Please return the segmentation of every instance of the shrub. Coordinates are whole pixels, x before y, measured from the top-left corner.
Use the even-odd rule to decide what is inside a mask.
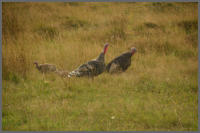
[[[190,34],[192,32],[196,30],[197,32],[198,28],[198,20],[184,20],[180,22],[179,21],[178,26],[184,29],[186,33],[186,34]]]
[[[195,49],[196,48],[198,47],[198,32],[193,32],[195,33],[192,33],[186,36],[186,41],[188,41],[188,44],[192,45]]]
[[[81,5],[77,2],[68,2],[68,5],[73,6],[78,6]]]
[[[146,22],[146,23],[143,24],[148,28],[157,28],[159,26],[155,24],[150,22]]]
[[[152,6],[154,11],[158,11],[162,12],[167,11],[170,7],[170,9],[177,9],[174,5],[173,3],[165,2],[153,2],[151,6],[151,8]],[[172,7],[173,7],[174,8],[172,8]]]
[[[59,33],[55,27],[44,25],[43,24],[39,26],[36,30],[37,33],[43,38],[47,40],[52,40],[57,36],[58,36]]]

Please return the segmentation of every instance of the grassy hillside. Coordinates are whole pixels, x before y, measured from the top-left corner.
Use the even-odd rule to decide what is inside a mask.
[[[198,12],[197,3],[154,3],[148,2],[122,3],[118,2],[100,3],[87,3],[83,2],[77,3],[46,3],[29,2],[25,3],[3,3],[2,10],[3,27],[2,54],[3,81],[2,90],[2,130],[17,131],[131,131],[196,131],[198,127],[198,80],[197,76],[198,68]],[[105,43],[109,43],[108,51],[105,58],[106,64],[115,57],[128,50],[133,46],[137,48],[137,52],[132,58],[132,65],[126,72],[119,74],[111,75],[107,73],[103,73],[93,80],[86,78],[80,78],[64,79],[54,74],[47,74],[44,79],[34,66],[33,62],[46,63],[54,64],[59,68],[70,71],[77,67],[81,64],[91,59],[96,58],[101,51]]]

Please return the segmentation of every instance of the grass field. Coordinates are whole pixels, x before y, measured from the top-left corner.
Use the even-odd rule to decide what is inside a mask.
[[[2,3],[3,34],[2,43],[2,70],[3,74],[2,97],[2,129],[10,131],[197,131],[198,127],[198,42],[198,3],[162,3],[140,2],[126,3],[114,2],[88,3],[83,2],[77,3],[36,3],[38,2],[16,3]],[[41,73],[34,66],[34,62],[55,64],[58,68],[70,71],[89,60],[97,57],[100,53],[105,43],[109,43],[108,51],[105,57],[106,64],[115,57],[128,50],[133,46],[137,48],[137,52],[132,58],[132,64],[126,72],[119,74],[112,75],[105,73],[100,75],[93,80],[86,78],[80,78],[64,79],[54,74],[46,74],[44,80]]]

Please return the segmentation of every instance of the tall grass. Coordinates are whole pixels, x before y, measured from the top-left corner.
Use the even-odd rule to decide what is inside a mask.
[[[104,2],[98,3],[89,2],[79,3],[65,3],[59,2],[55,3],[33,2],[21,3],[7,2],[3,4],[2,16],[3,20],[2,53],[3,83],[2,92],[2,130],[17,131],[84,131],[176,131],[196,131],[198,128],[197,124],[198,120],[198,84],[197,80],[198,64],[198,14],[197,3],[154,3],[150,2],[116,3],[115,2],[109,3]],[[62,79],[58,75],[52,74],[45,75],[44,79],[34,66],[34,62],[55,64],[58,68],[70,71],[74,69],[83,63],[98,56],[106,42],[110,44],[108,51],[105,57],[105,62],[107,63],[123,52],[128,51],[132,46],[136,47],[138,52],[132,57],[132,64],[126,72],[117,75],[111,75],[105,72],[92,80],[85,78]]]

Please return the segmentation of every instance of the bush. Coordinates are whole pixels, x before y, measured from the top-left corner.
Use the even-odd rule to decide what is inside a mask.
[[[153,2],[151,6],[151,8],[152,6],[154,11],[158,11],[162,12],[167,11],[170,7],[170,9],[176,9],[176,8],[173,3],[165,2]],[[172,8],[172,7],[173,7],[174,8]]]
[[[192,45],[192,47],[197,48],[198,46],[198,32],[193,32],[195,33],[192,33],[186,36],[186,41],[188,41],[188,44]]]
[[[180,22],[179,21],[178,26],[184,29],[187,35],[188,34],[189,34],[193,32],[193,31],[197,31],[198,29],[198,20],[185,20]]]
[[[52,40],[56,38],[54,37],[57,37],[59,33],[55,27],[44,25],[40,25],[36,30],[37,33],[41,36],[43,36],[41,37],[47,40]]]
[[[150,22],[146,22],[146,23],[143,24],[148,28],[157,28],[159,26],[155,24]]]
[[[73,6],[79,6],[80,5],[79,2],[68,2],[68,5]]]

